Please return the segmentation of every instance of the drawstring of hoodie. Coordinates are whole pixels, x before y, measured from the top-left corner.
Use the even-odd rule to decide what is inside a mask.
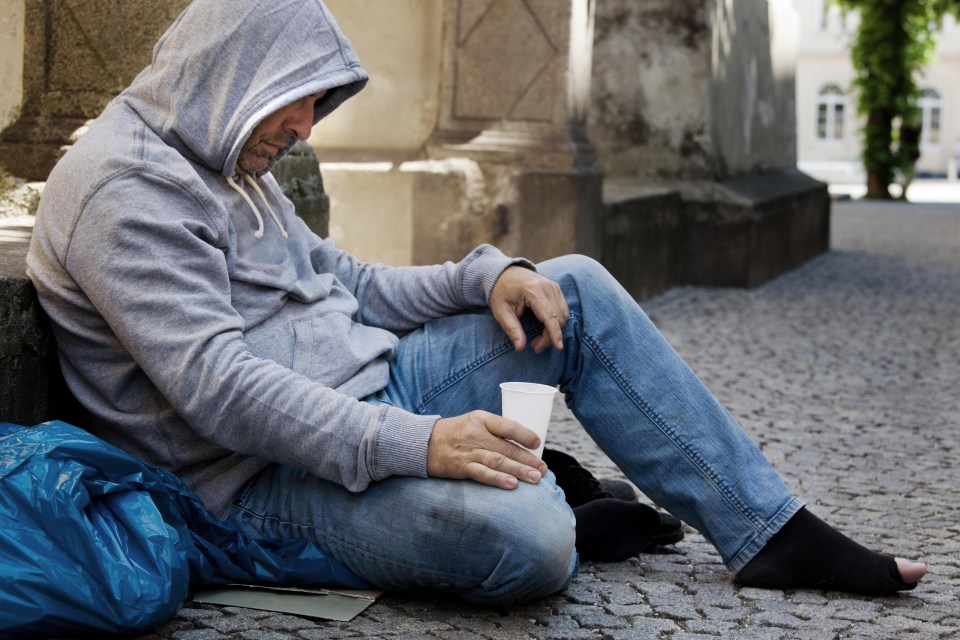
[[[254,233],[254,237],[258,239],[262,238],[264,234],[264,221],[261,213],[253,201],[246,193],[242,187],[238,185],[232,176],[227,176],[226,179],[231,188],[241,195],[253,212],[256,218],[258,224],[258,228]],[[289,237],[278,216],[272,208],[264,194],[256,182],[251,176],[244,174],[243,178],[246,183],[252,187],[266,207],[284,239]]]

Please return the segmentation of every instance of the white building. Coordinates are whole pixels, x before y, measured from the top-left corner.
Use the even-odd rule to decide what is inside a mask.
[[[793,0],[802,21],[796,83],[798,164],[805,171],[824,180],[839,181],[849,178],[859,180],[862,175],[860,129],[863,119],[856,114],[856,101],[851,88],[855,75],[850,56],[850,48],[855,37],[858,19],[855,14],[844,15],[827,0]],[[917,173],[944,175],[960,144],[960,24],[949,14],[936,38],[937,47],[934,59],[917,80],[924,94],[921,104],[923,119],[921,156],[917,164]]]

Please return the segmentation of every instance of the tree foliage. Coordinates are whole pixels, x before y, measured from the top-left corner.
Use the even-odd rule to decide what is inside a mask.
[[[935,46],[935,34],[948,10],[960,15],[960,0],[832,0],[845,11],[854,10],[858,12],[860,21],[852,49],[852,61],[857,75],[854,84],[857,95],[857,110],[865,119],[863,130],[863,161],[867,174],[867,197],[890,199],[889,187],[898,175],[912,176],[914,163],[919,156],[920,114],[918,103],[921,93],[917,78],[932,56]]]

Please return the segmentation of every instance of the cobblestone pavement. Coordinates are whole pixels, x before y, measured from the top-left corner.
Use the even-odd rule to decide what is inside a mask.
[[[812,510],[868,546],[926,560],[931,572],[916,591],[890,598],[867,598],[815,591],[782,592],[737,587],[706,540],[694,532],[669,551],[617,564],[585,564],[568,592],[525,606],[501,610],[478,609],[448,597],[423,593],[389,594],[351,622],[335,623],[241,609],[187,604],[174,619],[148,638],[265,640],[339,638],[443,638],[470,640],[511,638],[723,640],[960,638],[960,493],[957,470],[960,435],[960,206],[839,203],[834,204],[833,251],[754,291],[681,288],[647,302],[644,307],[674,345],[738,419]],[[549,443],[573,453],[602,476],[615,476],[617,471],[586,437],[564,408],[557,405]]]

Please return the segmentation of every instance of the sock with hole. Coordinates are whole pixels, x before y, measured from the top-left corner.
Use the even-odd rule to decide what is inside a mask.
[[[793,516],[737,575],[738,582],[745,586],[780,589],[807,588],[834,590],[866,595],[891,595],[899,591],[913,589],[917,583],[903,583],[894,558],[874,552],[848,538],[803,508]]]

